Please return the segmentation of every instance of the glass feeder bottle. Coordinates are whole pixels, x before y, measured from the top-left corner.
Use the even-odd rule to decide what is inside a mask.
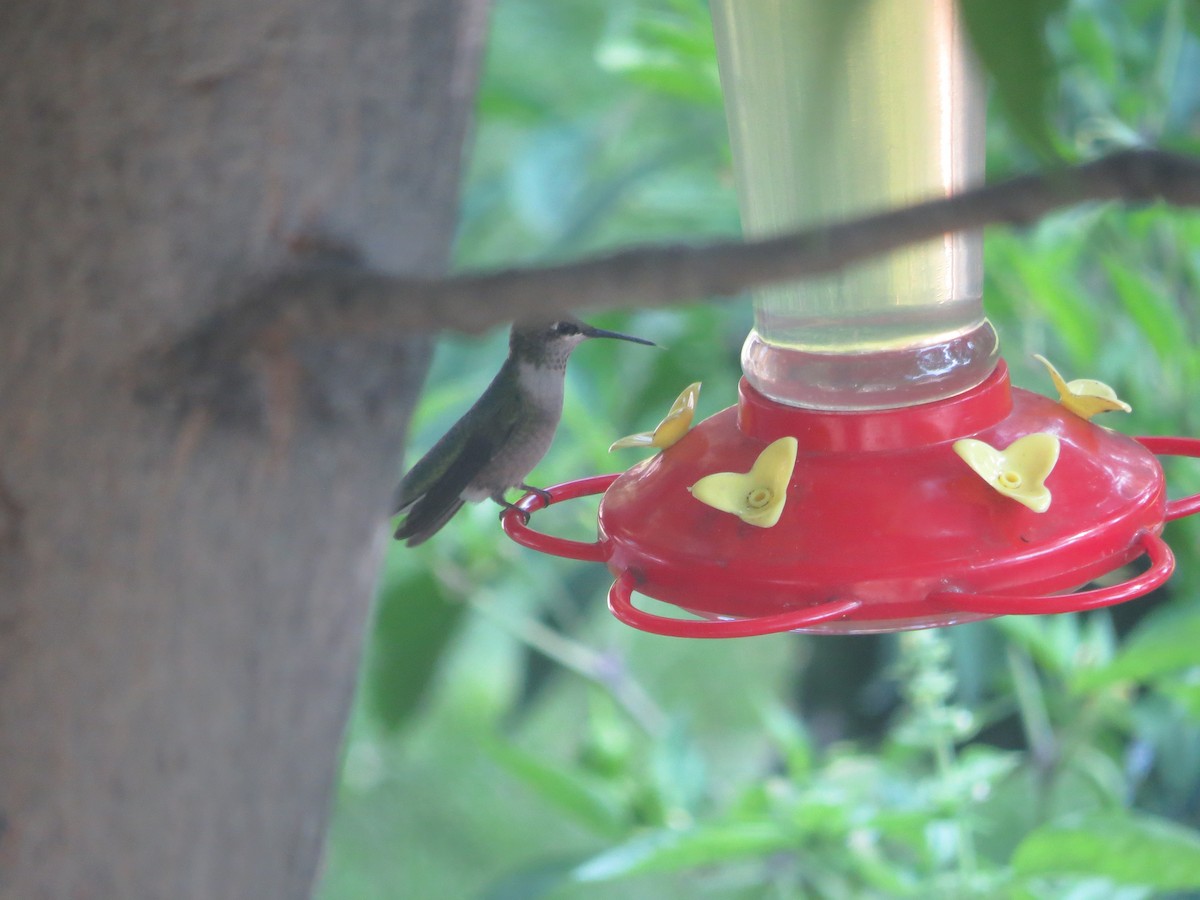
[[[711,6],[744,230],[748,237],[759,237],[845,219],[956,192],[984,180],[984,99],[981,79],[970,55],[954,0],[713,0]],[[955,395],[983,383],[998,361],[998,341],[982,307],[982,234],[977,231],[933,239],[851,267],[839,273],[755,292],[755,326],[744,345],[742,363],[747,380],[763,394],[784,404],[830,410],[873,410],[927,403]]]

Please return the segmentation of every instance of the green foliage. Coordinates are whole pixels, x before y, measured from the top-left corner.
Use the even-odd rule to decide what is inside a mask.
[[[393,555],[381,584],[369,646],[365,656],[365,699],[373,716],[384,729],[395,730],[402,726],[416,710],[435,673],[438,661],[457,625],[464,606],[448,600],[441,584],[429,571],[398,565]],[[410,616],[410,597],[423,597],[424,606],[420,617]]]
[[[345,759],[322,896],[328,900],[407,897],[550,898],[778,898],[907,897],[1138,898],[1200,891],[1200,530],[1190,521],[1167,526],[1180,569],[1154,600],[1084,616],[1014,618],[881,639],[780,637],[694,643],[641,634],[615,622],[603,606],[609,578],[603,567],[539,557],[503,539],[487,504],[468,508],[428,545],[389,552]],[[738,219],[707,11],[701,0],[496,0],[456,257],[462,267],[567,257],[633,241],[737,233]],[[1105,423],[1128,433],[1200,433],[1200,307],[1200,214],[1093,206],[1067,211],[1025,229],[987,232],[985,300],[1018,384],[1045,393],[1051,388],[1031,353],[1044,353],[1068,376],[1107,380],[1136,411]],[[992,177],[1032,167],[1041,153],[1083,157],[1137,143],[1200,150],[1200,19],[1191,0],[966,0],[966,13],[994,86],[987,160]],[[630,466],[639,454],[605,452],[613,437],[651,427],[686,383],[704,381],[699,416],[709,416],[735,397],[740,344],[752,321],[747,302],[598,316],[595,323],[656,339],[665,351],[594,342],[573,358],[564,421],[551,453],[530,479],[537,485]],[[504,353],[502,333],[442,343],[410,436],[409,461],[428,447],[485,387]],[[545,529],[584,541],[595,535],[594,502],[544,512]],[[1182,462],[1167,469],[1173,495],[1200,491],[1200,466]]]
[[[1013,866],[1019,875],[1049,875],[1102,876],[1115,884],[1142,885],[1163,890],[1200,889],[1200,838],[1194,830],[1150,817],[1120,814],[1065,821],[1037,829],[1022,842],[1013,857]]]
[[[1059,154],[1050,120],[1051,97],[1058,72],[1046,37],[1050,19],[1066,5],[1066,0],[1008,0],[1000,4],[989,0],[960,0],[959,6],[968,32],[981,62],[992,77],[996,94],[1014,131],[1041,157],[1049,161]]]

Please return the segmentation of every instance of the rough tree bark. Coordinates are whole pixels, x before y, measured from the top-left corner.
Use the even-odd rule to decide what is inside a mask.
[[[21,0],[0,5],[0,764],[0,896],[7,898],[269,898],[306,896],[316,873],[337,755],[382,542],[389,488],[429,346],[424,336],[265,341],[237,380],[236,417],[218,404],[181,407],[165,395],[135,400],[126,375],[132,361],[301,256],[320,257],[335,242],[377,270],[432,275],[444,270],[452,230],[462,145],[484,25],[484,0],[180,0],[87,4],[61,0]]]

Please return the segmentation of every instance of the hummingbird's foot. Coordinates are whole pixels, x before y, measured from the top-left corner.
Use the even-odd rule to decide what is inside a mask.
[[[549,491],[522,483],[518,483],[517,487],[529,493],[533,493],[541,499],[543,503],[543,507],[547,507],[553,502],[553,497]]]
[[[502,508],[499,515],[501,520],[509,510],[513,510],[520,516],[523,526],[527,526],[530,518],[530,513],[516,504],[507,501],[500,498],[493,498]]]

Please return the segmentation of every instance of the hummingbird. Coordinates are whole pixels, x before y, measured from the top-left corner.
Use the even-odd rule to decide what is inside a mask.
[[[569,356],[580,343],[589,338],[613,338],[655,347],[652,341],[594,327],[573,318],[515,323],[510,333],[508,355],[498,374],[468,412],[422,457],[402,479],[394,495],[394,514],[407,514],[394,535],[411,547],[421,544],[442,528],[466,501],[479,502],[489,497],[505,509],[516,507],[505,499],[505,492],[513,487],[536,493],[549,501],[546,491],[524,484],[524,479],[548,451],[561,418],[566,367]]]

